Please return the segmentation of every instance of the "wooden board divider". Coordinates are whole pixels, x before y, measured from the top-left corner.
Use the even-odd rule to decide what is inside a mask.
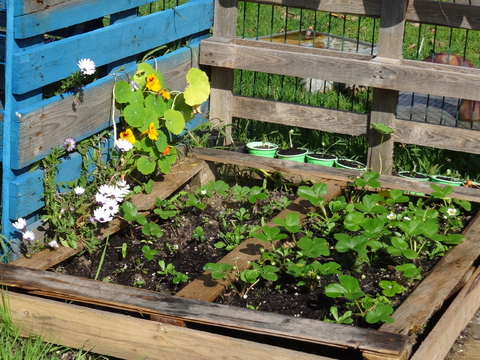
[[[156,292],[50,272],[35,270],[7,264],[0,264],[0,285],[28,290],[31,294],[109,307],[136,312],[147,315],[156,315],[183,321],[284,338],[337,347],[364,350],[396,359],[406,351],[408,339],[405,335],[389,333],[314,320],[233,307],[202,301],[166,295]]]

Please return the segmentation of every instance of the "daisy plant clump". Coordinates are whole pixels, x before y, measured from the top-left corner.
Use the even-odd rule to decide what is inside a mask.
[[[201,70],[194,68],[190,69],[186,76],[187,85],[184,91],[173,91],[167,87],[162,73],[146,63],[140,63],[134,75],[126,80],[117,81],[114,88],[114,97],[118,107],[121,111],[121,117],[123,121],[123,129],[116,141],[116,146],[123,151],[133,151],[129,156],[130,171],[137,169],[141,174],[146,175],[154,174],[159,171],[166,174],[176,159],[176,149],[170,145],[173,135],[178,135],[182,133],[187,123],[192,120],[195,115],[200,113],[200,105],[208,99],[210,92],[210,86],[207,75]]]

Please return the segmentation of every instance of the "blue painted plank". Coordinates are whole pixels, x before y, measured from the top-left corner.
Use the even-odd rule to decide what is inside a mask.
[[[40,3],[36,1],[29,1],[21,0],[15,8],[15,19],[14,38],[26,38],[60,29],[95,19],[150,3],[157,0],[138,0],[134,1],[130,0],[73,0],[67,1],[63,0],[50,2],[44,1]]]
[[[21,169],[45,157],[52,147],[62,144],[65,138],[72,137],[81,140],[98,132],[110,125],[111,99],[111,92],[114,85],[114,77],[110,76],[101,79],[87,86],[84,91],[84,102],[72,110],[72,97],[66,97],[62,99],[58,96],[19,110],[20,118],[16,117],[12,124],[11,134],[12,138],[11,145],[11,167],[15,169]],[[195,65],[193,52],[198,53],[198,43],[192,43],[193,49],[182,48],[157,59],[156,64],[159,70],[163,72],[168,86],[175,90],[183,90],[186,84],[185,75],[189,68]],[[132,74],[136,69],[136,64],[124,70]],[[154,64],[152,59],[149,63]]]
[[[95,31],[54,42],[31,47],[13,55],[13,70],[18,79],[12,85],[14,94],[20,94],[65,78],[75,70],[76,64],[81,58],[91,58],[97,66],[104,65],[185,37],[210,29],[213,19],[213,0],[199,0],[194,2],[177,7],[176,11],[168,10],[112,25]]]

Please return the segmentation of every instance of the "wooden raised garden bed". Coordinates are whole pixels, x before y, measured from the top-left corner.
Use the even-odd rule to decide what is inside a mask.
[[[239,359],[354,359],[408,359],[413,352],[413,359],[442,359],[480,304],[480,270],[475,267],[480,251],[476,238],[480,230],[480,221],[477,215],[465,230],[466,240],[449,251],[394,313],[395,324],[382,326],[380,330],[363,329],[342,325],[209,303],[223,291],[225,284],[213,280],[205,273],[173,297],[150,291],[37,270],[52,267],[54,260],[50,255],[50,262],[42,265],[32,259],[19,260],[9,264],[0,264],[0,283],[8,288],[9,301],[14,323],[22,326],[22,335],[27,336],[32,331],[43,335],[45,339],[73,347],[91,349],[95,352],[127,359],[147,358],[206,359],[218,358]],[[157,189],[169,188],[169,178],[179,185],[193,177],[193,181],[208,179],[209,169],[202,159],[211,161],[292,173],[307,178],[321,180],[328,185],[327,201],[337,195],[350,176],[355,176],[355,172],[304,164],[207,149],[196,149],[191,153],[196,159],[177,166]],[[246,262],[258,257],[259,240],[248,239],[220,261],[229,262],[234,257],[239,257],[238,266],[246,266]],[[415,344],[415,334],[425,327],[433,327],[429,322],[435,311],[454,299],[422,344]],[[428,191],[421,186],[413,186],[411,181],[382,175],[381,182],[384,187],[405,187],[409,190]],[[298,199],[277,216],[285,217],[287,211],[295,211],[301,216],[305,216],[309,205],[305,200]],[[455,196],[473,200],[477,190],[461,188],[456,190]],[[55,299],[75,300],[75,304],[62,302]],[[99,305],[101,309],[93,309],[85,304]],[[146,320],[147,315],[160,321]],[[47,252],[56,256],[60,251]]]

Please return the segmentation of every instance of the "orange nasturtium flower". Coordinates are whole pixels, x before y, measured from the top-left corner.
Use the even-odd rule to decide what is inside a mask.
[[[167,146],[163,152],[161,153],[165,156],[166,156],[170,154],[170,147]]]
[[[152,91],[156,92],[160,91],[161,87],[161,85],[159,79],[154,75],[156,74],[151,74],[147,76],[146,88]]]
[[[135,137],[131,129],[129,128],[128,127],[125,131],[120,133],[120,137],[121,139],[125,139],[132,144],[134,144],[136,141]]]
[[[152,140],[157,140],[158,138],[158,133],[153,122],[151,122],[148,128],[141,134],[147,134],[148,137]]]
[[[164,99],[169,100],[171,99],[171,94],[166,89],[162,89],[159,93]]]

